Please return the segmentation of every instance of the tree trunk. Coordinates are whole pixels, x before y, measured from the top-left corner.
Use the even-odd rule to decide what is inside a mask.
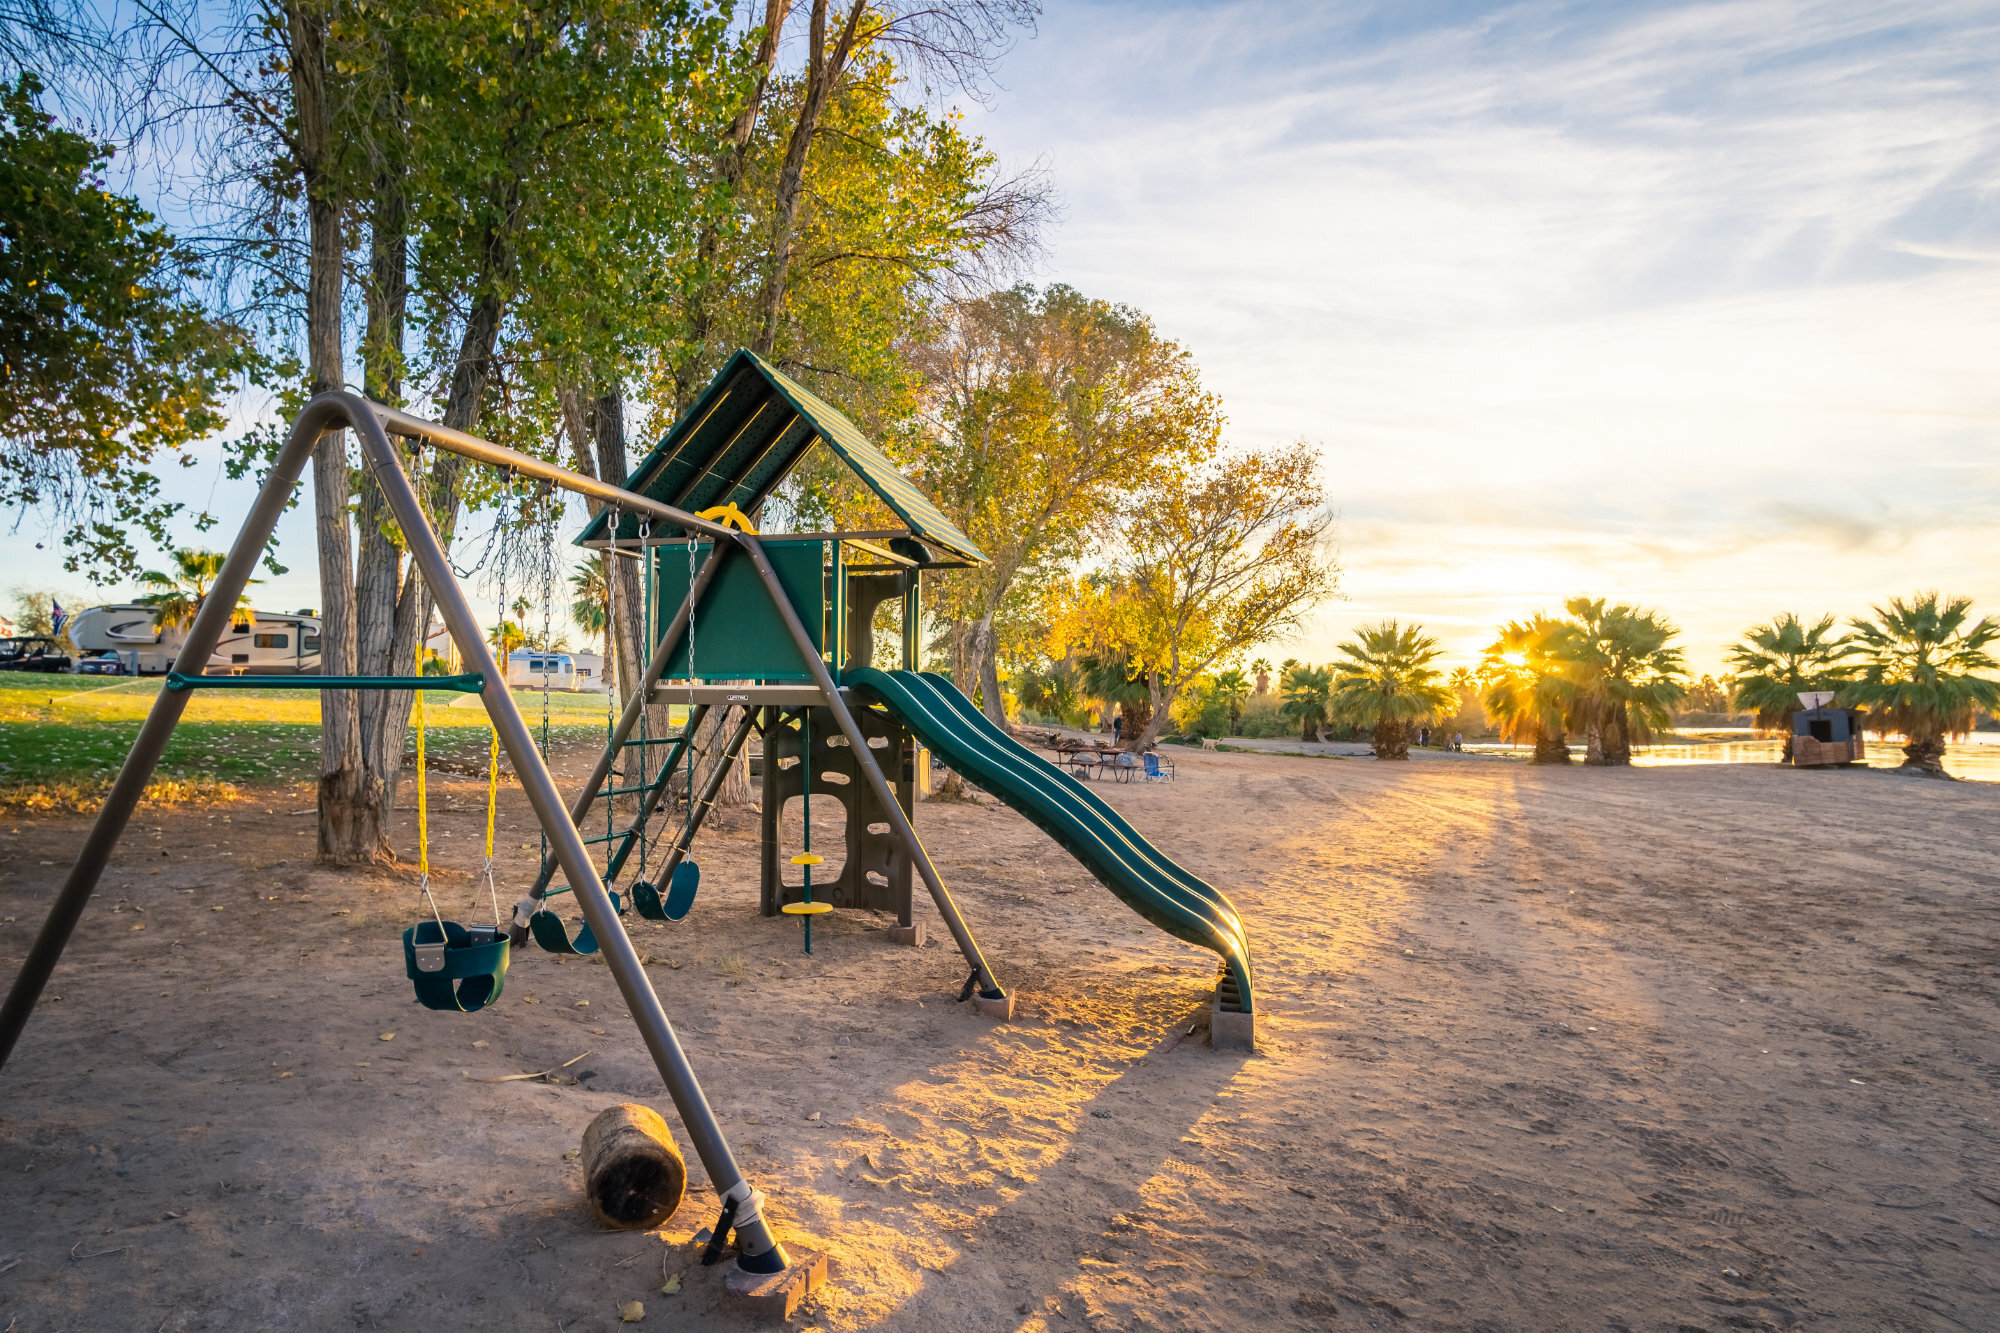
[[[309,237],[305,328],[312,394],[343,388],[342,310],[343,210],[333,182],[333,112],[328,86],[326,13],[317,7],[295,0],[286,7],[288,57],[300,181],[305,198]],[[349,864],[372,860],[382,839],[363,760],[358,708],[353,693],[341,692],[322,695],[321,773],[318,784],[318,859],[327,864]],[[322,434],[313,452],[316,547],[321,587],[322,674],[353,674],[356,660],[356,633],[348,507],[351,493],[344,431]]]
[[[1179,692],[1167,693],[1160,688],[1158,672],[1148,672],[1146,677],[1147,697],[1140,703],[1124,705],[1126,720],[1122,733],[1123,747],[1129,753],[1140,754],[1152,749],[1171,716],[1171,708]]]
[[[1405,721],[1384,719],[1378,722],[1374,729],[1373,742],[1376,758],[1380,760],[1409,760],[1409,729]]]
[[[1564,732],[1538,729],[1534,740],[1534,751],[1531,762],[1535,764],[1567,764],[1573,761],[1568,747],[1566,736]]]
[[[806,92],[789,140],[776,187],[773,230],[764,283],[758,297],[759,329],[752,349],[760,355],[771,354],[780,326],[807,156],[831,92],[844,71],[860,19],[867,9],[867,0],[854,0],[832,52],[826,45],[829,0],[812,0]]]
[[[708,344],[714,325],[714,274],[720,243],[717,224],[712,220],[702,221],[696,245],[702,277],[693,288],[688,301],[686,352],[674,364],[676,414],[688,408],[705,381]],[[766,0],[763,33],[753,66],[757,76],[750,95],[732,123],[717,159],[717,177],[732,197],[742,180],[748,147],[755,130],[784,25],[793,0]],[[726,216],[732,199],[722,201]]]
[[[1588,702],[1584,705],[1585,711],[1583,721],[1585,736],[1585,756],[1583,761],[1586,766],[1602,766],[1606,763],[1603,712],[1595,702]]]
[[[1604,763],[1609,766],[1630,766],[1632,761],[1629,722],[1625,705],[1621,703],[1612,706],[1606,720],[1604,731]]]
[[[974,625],[971,620],[952,620],[952,685],[968,700],[980,692],[980,663],[974,648]]]
[[[997,636],[993,626],[993,612],[989,610],[977,625],[974,634],[974,650],[978,667],[977,676],[979,684],[981,709],[985,716],[1003,729],[1008,727],[1004,699],[997,676]]]
[[[364,392],[375,401],[399,407],[407,298],[407,211],[399,169],[391,165],[378,174],[370,217],[370,279],[366,295],[367,324],[363,341]],[[395,658],[398,603],[404,590],[403,546],[380,488],[370,469],[359,469],[357,522],[359,553],[356,574],[356,663],[360,674],[397,674],[416,669],[414,648],[407,662]],[[378,856],[390,853],[385,837],[400,781],[402,729],[391,720],[407,717],[415,696],[405,692],[363,692],[358,701],[363,768],[377,804]],[[389,753],[388,736],[399,740],[395,753]]]
[[[1948,777],[1941,763],[1945,752],[1945,743],[1941,737],[1914,737],[1902,748],[1906,758],[1901,767],[1917,770],[1931,776]]]

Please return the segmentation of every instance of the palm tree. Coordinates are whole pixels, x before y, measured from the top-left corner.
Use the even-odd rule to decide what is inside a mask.
[[[1081,692],[1084,697],[1097,699],[1103,703],[1107,719],[1114,710],[1122,712],[1125,720],[1121,735],[1127,743],[1136,743],[1135,738],[1142,734],[1152,715],[1150,692],[1143,674],[1134,674],[1124,656],[1083,655],[1076,660],[1081,672]]]
[[[1342,720],[1372,729],[1377,759],[1408,760],[1410,723],[1450,707],[1455,698],[1433,663],[1442,652],[1437,639],[1423,633],[1420,625],[1401,626],[1393,619],[1357,628],[1354,638],[1338,647],[1345,659],[1333,664],[1332,714]]]
[[[1671,726],[1674,706],[1685,696],[1687,671],[1681,651],[1670,643],[1679,631],[1661,616],[1622,604],[1607,608],[1605,600],[1577,597],[1565,602],[1577,632],[1564,645],[1576,690],[1571,719],[1586,732],[1586,765],[1629,765],[1633,736],[1642,741]]]
[[[1272,664],[1268,658],[1260,657],[1252,662],[1250,670],[1256,681],[1255,693],[1261,697],[1269,692],[1269,676],[1272,669]]]
[[[604,676],[608,683],[612,674],[612,646],[607,584],[604,571],[607,556],[594,560],[588,560],[575,567],[570,579],[573,597],[571,611],[574,623],[586,636],[602,637],[604,645]]]
[[[1486,713],[1509,741],[1534,745],[1532,764],[1570,763],[1566,729],[1576,690],[1566,659],[1570,641],[1579,633],[1574,625],[1538,613],[1527,622],[1508,622],[1484,654],[1478,676],[1486,685],[1480,699]]]
[[[1301,740],[1310,742],[1318,741],[1330,715],[1332,683],[1331,669],[1294,664],[1288,667],[1281,678],[1281,715],[1298,719],[1301,726]]]
[[[1238,735],[1243,710],[1250,691],[1250,683],[1242,669],[1232,669],[1215,675],[1213,686],[1215,693],[1226,705],[1229,717],[1229,735]]]
[[[1752,626],[1725,655],[1735,669],[1731,707],[1755,711],[1758,727],[1783,733],[1782,763],[1792,760],[1792,714],[1800,708],[1799,692],[1838,690],[1850,682],[1854,674],[1852,639],[1835,634],[1836,618],[1827,614],[1809,626],[1788,611],[1766,625]]]
[[[135,603],[153,608],[158,626],[163,630],[189,627],[207,598],[226,560],[226,553],[180,547],[169,554],[173,565],[169,571],[147,571],[138,576],[141,584],[158,590],[137,598]],[[247,593],[239,595],[237,607],[249,608],[249,601]],[[250,583],[262,582],[251,578]]]
[[[511,621],[503,619],[500,623],[489,628],[489,641],[495,649],[504,672],[506,660],[511,653],[525,644],[526,636],[520,626]]]
[[[1987,647],[2000,637],[2000,625],[1988,616],[1968,626],[1971,599],[1942,597],[1933,590],[1906,602],[1899,598],[1874,608],[1876,620],[1852,620],[1855,647],[1860,652],[1860,676],[1842,691],[1841,703],[1868,708],[1870,729],[1901,731],[1906,737],[1904,766],[1941,778],[1945,736],[1962,736],[1971,729],[1976,709],[2000,710],[2000,682],[1976,673],[2000,670],[2000,663]]]

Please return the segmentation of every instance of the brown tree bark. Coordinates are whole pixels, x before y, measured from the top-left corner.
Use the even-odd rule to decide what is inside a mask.
[[[378,173],[370,211],[370,272],[366,300],[367,324],[363,341],[364,390],[371,400],[400,407],[407,300],[407,212],[401,163],[385,163]],[[397,611],[404,580],[403,547],[379,486],[369,470],[360,470],[356,519],[359,553],[355,578],[356,659],[362,674],[403,674],[416,670],[414,648],[408,660],[398,660],[395,653]],[[386,832],[395,802],[401,771],[400,728],[392,719],[407,719],[415,696],[408,693],[369,692],[360,695],[359,710],[365,788],[376,802],[377,856],[389,855]],[[392,733],[398,737],[399,748],[391,754],[386,743]]]
[[[1567,764],[1572,762],[1565,733],[1557,731],[1538,730],[1535,737],[1533,755],[1530,761],[1535,764]]]
[[[776,187],[772,240],[767,258],[765,279],[758,298],[759,330],[752,350],[769,356],[775,345],[780,325],[807,159],[820,119],[850,57],[860,21],[867,10],[867,0],[853,0],[830,52],[827,45],[829,0],[812,0],[806,92],[790,136]]]
[[[306,335],[311,391],[315,394],[341,389],[345,383],[342,351],[343,203],[338,194],[327,54],[327,14],[320,6],[296,0],[286,6],[288,65],[295,119],[294,152],[306,203],[309,248],[306,299]],[[372,860],[381,837],[362,756],[359,710],[352,692],[322,695],[322,758],[318,790],[318,859],[330,865]],[[315,531],[321,586],[322,673],[353,674],[356,652],[349,517],[350,486],[344,431],[322,434],[313,452]]]
[[[724,146],[717,158],[717,176],[732,195],[742,178],[748,147],[760,115],[783,26],[791,8],[792,0],[766,0],[763,33],[754,62],[756,79],[753,90],[724,136]],[[708,342],[714,331],[714,313],[711,282],[705,278],[694,291],[689,301],[687,350],[674,367],[676,412],[687,409],[708,377]],[[704,221],[696,247],[704,270],[712,270],[718,255],[719,239],[715,223]]]
[[[1409,727],[1405,721],[1385,719],[1377,724],[1374,730],[1373,741],[1375,756],[1378,760],[1409,760]]]

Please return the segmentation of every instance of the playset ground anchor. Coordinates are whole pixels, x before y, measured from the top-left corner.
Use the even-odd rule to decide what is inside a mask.
[[[828,1258],[824,1252],[799,1251],[792,1254],[792,1264],[780,1272],[768,1274],[750,1272],[737,1265],[730,1266],[724,1284],[726,1293],[747,1312],[783,1320],[791,1318],[801,1303],[827,1282]]]

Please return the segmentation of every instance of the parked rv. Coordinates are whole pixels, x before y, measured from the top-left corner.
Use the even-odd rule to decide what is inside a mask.
[[[543,652],[527,649],[516,649],[508,658],[506,672],[507,681],[510,687],[567,690],[575,688],[574,662],[570,654],[559,652]]]
[[[232,621],[206,665],[206,674],[317,674],[321,668],[321,621],[316,616],[244,610]],[[152,608],[132,603],[94,607],[74,615],[67,631],[80,652],[95,655],[113,651],[126,662],[130,674],[155,675],[169,671],[185,638],[184,629],[161,630]]]

